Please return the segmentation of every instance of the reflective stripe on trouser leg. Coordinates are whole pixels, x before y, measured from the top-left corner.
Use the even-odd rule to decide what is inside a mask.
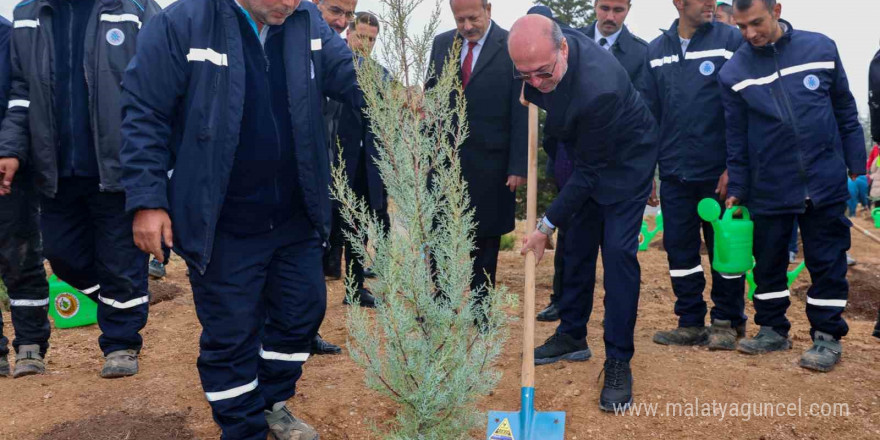
[[[804,253],[806,264],[813,282],[807,293],[806,304],[806,311],[813,331],[818,330],[839,339],[848,333],[848,326],[842,315],[847,305],[849,286],[846,276],[848,270],[845,253],[851,245],[850,220],[845,217],[843,203],[820,208],[808,208],[804,215],[799,216],[799,223],[804,243]]]
[[[288,244],[277,249],[268,267],[266,284],[263,291],[266,304],[267,319],[264,326],[259,363],[260,392],[267,405],[287,401],[295,394],[296,384],[303,371],[302,366],[309,356],[312,341],[316,335],[323,319],[326,308],[326,289],[322,269],[322,246],[318,237],[291,242],[287,241],[297,233],[282,227],[279,234]]]
[[[753,249],[756,262],[754,270],[755,281],[757,286],[753,301],[755,312],[755,324],[771,327],[779,333],[787,336],[791,325],[786,316],[786,312],[790,304],[790,294],[787,284],[788,256],[788,245],[795,216],[791,214],[767,216],[754,216],[754,240],[756,244]]]
[[[678,327],[704,327],[708,308],[703,296],[706,284],[701,253],[702,241],[701,234],[702,222],[697,213],[697,206],[700,200],[700,192],[699,183],[686,183],[674,181],[663,181],[660,188],[662,209],[664,221],[663,241],[669,263],[671,283],[676,299],[674,311],[679,318]]]

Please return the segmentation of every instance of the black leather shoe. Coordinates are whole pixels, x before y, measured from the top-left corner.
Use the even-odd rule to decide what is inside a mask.
[[[557,305],[551,302],[551,304],[545,308],[545,309],[538,313],[536,317],[537,321],[546,322],[554,322],[560,319],[559,315],[559,311]]]
[[[342,351],[341,347],[323,340],[319,333],[318,333],[312,341],[311,346],[311,354],[316,355],[333,355],[340,354]]]
[[[607,412],[617,412],[625,410],[631,406],[633,401],[632,392],[632,385],[633,381],[632,374],[629,362],[611,358],[605,360],[604,369],[605,378],[603,388],[600,395],[600,409]]]
[[[546,340],[544,344],[536,348],[534,352],[535,365],[544,365],[554,363],[561,360],[565,360],[575,362],[587,361],[591,358],[592,354],[587,344],[585,337],[579,340],[572,337],[567,334],[557,332]]]
[[[880,311],[878,311],[878,317],[877,322],[874,329],[873,334],[874,337],[880,338]]]
[[[363,276],[368,279],[375,279],[376,275],[374,271],[373,271],[371,267],[367,268],[365,268],[363,272]]]
[[[355,295],[355,299],[361,307],[375,308],[375,298],[369,290],[365,288],[360,288]],[[343,301],[343,305],[351,305],[348,299],[347,294]]]

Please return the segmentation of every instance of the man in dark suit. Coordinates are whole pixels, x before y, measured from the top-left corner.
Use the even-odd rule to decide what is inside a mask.
[[[640,286],[640,269],[637,257],[639,232],[645,203],[650,192],[657,158],[656,123],[623,68],[610,54],[580,32],[561,29],[555,22],[538,15],[527,15],[515,23],[509,39],[509,50],[519,78],[526,82],[522,97],[548,111],[544,130],[570,147],[574,167],[572,175],[535,230],[530,232],[522,252],[532,251],[540,261],[549,237],[557,226],[567,229],[567,245],[578,252],[566,253],[563,285],[566,292],[560,299],[561,323],[555,334],[535,350],[535,362],[549,363],[563,360],[584,361],[592,356],[586,342],[586,325],[589,318],[598,253],[601,247],[604,270],[606,317],[604,340],[606,349],[605,382],[600,398],[600,409],[608,411],[624,408],[632,403],[632,377],[630,362],[634,352],[634,334]],[[578,289],[577,294],[568,294],[569,289]]]
[[[611,52],[619,63],[625,68],[633,83],[637,83],[637,79],[644,73],[644,64],[648,43],[630,32],[624,23],[631,9],[631,0],[596,0],[595,7],[597,21],[588,26],[578,29],[602,47]],[[537,319],[541,321],[550,322],[559,320],[558,299],[562,293],[562,282],[564,266],[565,236],[564,230],[560,230],[557,240],[557,246],[554,261],[555,268],[553,290],[550,304],[538,314]],[[554,172],[560,190],[571,171],[571,161],[563,145],[545,134],[544,141],[545,149],[554,163]],[[552,18],[549,8],[539,6],[530,9],[529,13],[536,13]]]
[[[494,285],[501,236],[514,229],[515,204],[515,190],[525,184],[527,153],[527,109],[518,102],[523,84],[515,79],[506,44],[508,33],[491,20],[491,6],[487,0],[450,0],[451,7],[458,28],[439,35],[435,38],[431,55],[431,72],[441,72],[456,39],[462,42],[461,53],[453,55],[453,59],[460,64],[460,73],[467,105],[469,136],[460,148],[460,158],[463,177],[467,184],[477,226],[471,289],[476,293],[487,283]],[[437,77],[431,73],[426,85],[429,90],[434,86]]]

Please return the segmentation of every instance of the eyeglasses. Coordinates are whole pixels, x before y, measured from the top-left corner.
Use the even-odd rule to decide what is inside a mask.
[[[513,77],[515,80],[528,81],[533,78],[546,79],[552,78],[559,61],[559,53],[557,53],[556,61],[551,67],[549,71],[541,71],[528,73],[524,73],[519,71],[514,67],[514,73]]]
[[[352,22],[355,20],[356,16],[355,12],[351,11],[346,11],[336,6],[328,6],[327,9],[329,13],[335,17],[344,17],[348,22]]]

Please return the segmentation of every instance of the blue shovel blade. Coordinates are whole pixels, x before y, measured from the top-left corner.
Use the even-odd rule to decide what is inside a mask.
[[[487,440],[563,440],[565,429],[565,412],[534,412],[533,398],[534,394],[533,388],[523,388],[523,410],[515,412],[509,412],[491,411],[488,416]]]

